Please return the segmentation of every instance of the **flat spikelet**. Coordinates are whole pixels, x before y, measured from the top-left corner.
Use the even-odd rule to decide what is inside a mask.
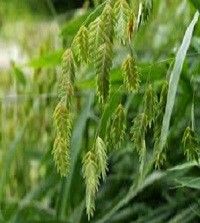
[[[53,154],[55,163],[58,171],[61,175],[62,176],[66,176],[68,170],[69,164],[69,149],[70,145],[71,129],[71,122],[72,118],[68,108],[67,108],[63,101],[59,102],[55,109],[54,114],[53,116],[56,128],[56,136],[52,153]]]
[[[103,21],[104,31],[104,41],[107,42],[109,41],[112,42],[114,31],[114,20],[113,9],[110,4],[111,3],[107,3],[101,15],[101,20]]]
[[[107,168],[107,161],[106,146],[103,140],[99,137],[97,137],[94,148],[94,152],[97,162],[99,175],[101,175],[103,179],[104,180],[105,180]]]
[[[109,73],[112,66],[112,45],[109,41],[109,43],[105,43],[100,46],[98,51],[97,54],[96,63],[95,61],[97,80],[97,89],[99,97],[99,101],[105,104],[109,96],[109,90],[110,86]]]
[[[97,17],[94,21],[90,23],[89,28],[89,49],[90,57],[92,62],[94,61],[97,55],[97,51],[100,45],[102,45],[105,41],[106,35],[104,29],[104,24],[101,18],[99,17]]]
[[[140,80],[139,79],[139,74],[137,68],[136,63],[134,59],[131,55],[128,55],[128,56],[125,60],[122,65],[122,69],[124,78],[124,83],[128,91],[133,92],[138,90]]]
[[[115,112],[108,128],[108,132],[107,132],[109,144],[111,144],[111,146],[113,146],[118,149],[123,141],[125,136],[125,131],[126,127],[125,122],[126,122],[125,113],[123,106],[120,104],[115,111]]]
[[[145,113],[141,113],[134,119],[134,123],[131,129],[132,138],[130,139],[132,140],[134,144],[134,148],[135,148],[139,155],[140,157],[142,153],[141,149],[144,147],[145,134],[147,129],[148,122],[148,118],[146,114]]]
[[[114,26],[114,20],[112,10],[112,8],[109,3],[107,3],[101,15],[98,17],[92,22],[90,24],[88,30],[89,28],[89,51],[90,57],[92,62],[95,62],[99,48],[102,44],[107,43],[111,44],[112,42]]]
[[[193,130],[189,127],[187,127],[184,133],[182,141],[184,149],[184,153],[186,156],[188,161],[196,160],[196,162],[200,162],[197,160],[199,160],[200,144],[196,137],[195,138],[195,134]]]
[[[93,152],[89,151],[85,156],[83,160],[83,176],[85,180],[86,188],[86,210],[88,217],[88,221],[93,216],[95,208],[95,199],[96,193],[98,189],[99,182],[98,171],[98,167],[96,163],[96,158]]]
[[[59,83],[59,95],[61,98],[66,96],[69,92],[68,92],[70,88],[71,90],[75,79],[75,64],[73,54],[71,49],[67,49],[64,53],[62,59],[62,72]]]
[[[155,162],[154,160],[155,164],[155,168],[157,169],[160,169],[164,164],[166,162],[167,156],[166,158],[166,153],[165,148],[161,153],[157,151],[155,157]]]
[[[65,139],[63,138],[58,134],[55,139],[52,152],[55,164],[57,168],[57,170],[60,174],[62,176],[66,176],[68,172],[70,160],[69,157],[69,142]]]
[[[89,45],[89,34],[87,28],[85,26],[81,26],[78,32],[73,41],[72,45],[73,51],[74,51],[77,58],[79,62],[83,62],[87,63],[88,59]]]
[[[57,131],[61,137],[66,138],[70,137],[69,136],[69,132],[68,129],[71,129],[71,118],[72,118],[68,108],[67,107],[64,103],[65,102],[60,101],[57,105],[54,112],[53,116],[55,124]]]
[[[130,25],[129,23],[131,14],[131,10],[129,5],[126,0],[116,0],[115,4],[114,5],[114,12],[116,24],[115,25],[115,31],[116,35],[122,42],[123,44],[128,38],[128,33],[127,31]]]
[[[148,120],[148,124],[151,129],[152,122],[154,122],[156,117],[158,105],[158,103],[156,95],[153,89],[151,84],[149,84],[146,90],[144,97],[144,111],[147,116]]]

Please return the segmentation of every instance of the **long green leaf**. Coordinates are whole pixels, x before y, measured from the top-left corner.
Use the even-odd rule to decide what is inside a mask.
[[[166,143],[168,135],[170,122],[173,109],[179,81],[183,65],[191,40],[194,28],[198,20],[199,16],[199,12],[196,12],[194,16],[192,21],[188,27],[186,31],[181,45],[176,55],[175,62],[173,69],[170,76],[169,84],[169,88],[167,98],[167,102],[162,125],[160,141],[159,146],[159,152],[163,152],[162,151]]]
[[[179,187],[187,187],[195,189],[200,189],[200,177],[182,177],[174,180],[181,186]]]

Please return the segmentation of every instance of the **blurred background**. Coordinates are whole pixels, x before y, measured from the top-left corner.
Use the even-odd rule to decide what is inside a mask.
[[[61,58],[64,49],[69,46],[80,26],[94,9],[102,1],[60,0],[22,0],[0,0],[0,7],[0,166],[0,222],[59,222],[84,223],[88,221],[85,212],[85,191],[81,170],[81,159],[85,149],[90,143],[96,124],[99,120],[96,104],[96,98],[92,97],[95,88],[94,73],[92,69],[83,70],[78,79],[79,96],[77,100],[80,104],[74,112],[76,117],[73,134],[72,148],[77,151],[73,163],[74,170],[68,179],[62,179],[56,172],[51,153],[55,132],[53,124],[52,115],[57,102],[57,80],[61,70],[60,66]],[[139,70],[142,75],[142,85],[150,78],[156,90],[160,84],[167,76],[183,37],[185,31],[195,12],[195,7],[187,0],[154,0],[154,7],[149,20],[134,37],[133,45],[137,58]],[[200,181],[194,187],[181,175],[187,173],[184,177],[198,177],[199,168],[191,164],[190,169],[170,173],[170,176],[150,185],[144,192],[118,212],[114,216],[109,222],[155,222],[200,222],[198,216],[200,215],[198,203],[193,203],[199,195]],[[186,60],[184,65],[178,93],[179,97],[176,103],[172,120],[173,124],[170,134],[168,160],[163,170],[185,162],[181,146],[181,139],[184,129],[190,122],[192,101],[195,100],[195,109],[196,131],[200,134],[200,96],[199,92],[200,86],[200,26],[198,22]],[[131,148],[131,144],[127,142],[124,150],[111,154],[109,161],[109,170],[108,179],[102,185],[97,197],[97,208],[93,222],[105,215],[126,193],[135,177],[137,166],[137,158]],[[113,85],[117,87],[123,82],[119,72],[120,64],[126,52],[122,47],[116,45],[114,64],[111,73]],[[130,117],[134,116],[140,108],[141,95],[137,95],[134,100],[130,113]],[[138,10],[138,1],[131,1],[136,14]],[[194,205],[193,211],[188,210],[188,204]],[[81,140],[78,145],[75,140]]]

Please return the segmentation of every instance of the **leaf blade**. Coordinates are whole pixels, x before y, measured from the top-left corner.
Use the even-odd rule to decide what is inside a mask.
[[[169,87],[167,98],[167,102],[165,111],[162,124],[161,135],[159,146],[159,152],[163,152],[162,151],[166,143],[169,130],[170,122],[173,109],[175,101],[176,94],[180,77],[180,76],[185,58],[191,41],[194,28],[198,20],[199,16],[199,12],[196,12],[191,22],[186,31],[181,45],[176,55],[175,62],[173,69],[170,76]]]

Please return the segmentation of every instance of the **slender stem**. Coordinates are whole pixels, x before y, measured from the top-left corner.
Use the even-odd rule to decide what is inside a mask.
[[[193,92],[193,96],[191,110],[191,126],[193,132],[195,129],[195,120],[194,107],[194,94]]]

